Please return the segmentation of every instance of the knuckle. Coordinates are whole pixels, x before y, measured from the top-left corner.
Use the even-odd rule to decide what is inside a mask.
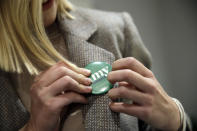
[[[69,76],[65,76],[62,78],[66,83],[67,81],[67,83],[71,81],[72,78]]]
[[[125,96],[125,95],[127,91],[125,87],[120,87],[118,93],[117,91],[118,96]]]
[[[36,94],[36,96],[40,99],[44,98],[42,97],[45,96],[45,94],[46,94],[44,90],[39,90]]]
[[[85,76],[81,74],[78,74],[79,78],[85,78]]]
[[[154,88],[153,86],[151,92],[154,96],[155,95],[159,93],[159,91],[155,85]]]
[[[35,98],[39,100],[40,101],[42,101],[42,98],[45,94],[44,90],[40,87],[32,86],[30,89],[30,94],[31,98]],[[43,86],[43,88],[44,88],[44,87]]]
[[[54,108],[53,104],[54,106],[54,102],[52,98],[51,99],[43,100],[41,101],[44,107],[49,110],[53,109]]]
[[[65,67],[61,66],[57,68],[57,72],[61,73],[62,74],[66,74],[67,73],[67,69]]]
[[[156,87],[155,82],[151,80],[151,81],[148,82],[148,86],[151,90],[152,94],[153,93],[157,90]]]
[[[136,63],[137,60],[133,57],[128,57],[127,59],[127,63],[128,65],[132,65]]]
[[[155,105],[154,104],[154,98],[151,96],[147,96],[146,99],[147,104],[151,106]]]
[[[78,74],[78,79],[81,81],[85,81],[85,76],[81,74]]]
[[[36,91],[38,92],[34,93],[34,98],[35,98],[42,103],[44,103],[44,98],[43,100],[44,92],[40,90],[41,91]]]
[[[53,111],[53,105],[52,107],[53,103],[52,105],[51,101],[42,101],[42,103],[45,109],[52,111]]]
[[[71,85],[72,83],[72,78],[69,76],[65,76],[62,78],[65,86]]]
[[[140,116],[144,119],[148,120],[150,117],[152,112],[152,108],[147,108],[143,110],[141,115],[143,116]]]
[[[147,71],[148,77],[154,77],[154,73],[150,70],[148,69]]]
[[[132,73],[132,71],[128,69],[125,69],[124,73],[125,72],[124,74],[126,78],[129,78],[131,73]]]

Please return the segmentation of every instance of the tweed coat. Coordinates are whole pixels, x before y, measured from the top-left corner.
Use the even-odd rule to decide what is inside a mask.
[[[80,67],[83,67],[89,63],[95,61],[103,61],[112,64],[116,60],[121,58],[130,56],[134,57],[143,63],[146,67],[150,68],[151,63],[150,56],[148,51],[143,44],[135,25],[132,19],[128,13],[124,12],[123,13],[107,12],[89,9],[78,8],[76,11],[71,11],[71,14],[75,17],[74,21],[66,18],[57,20],[59,28],[61,31],[68,49],[68,59]],[[9,75],[10,74],[2,71],[0,73],[0,130],[5,131],[14,131],[20,129],[28,121],[29,117],[29,112],[25,108],[18,95],[15,89],[12,81],[10,81]],[[137,131],[139,123],[137,118],[120,113],[121,114],[113,114],[108,108],[108,104],[105,104],[110,101],[104,94],[103,96],[89,97],[90,103],[88,106],[82,107],[83,113],[85,114],[84,119],[85,123],[90,123],[85,125],[86,129],[91,130],[96,130],[99,125],[99,130],[114,130],[113,124],[117,125],[113,121],[113,116],[117,116],[118,126],[117,130],[121,129],[126,131],[131,130]],[[90,118],[96,113],[101,113],[103,112],[107,113],[102,117]],[[105,126],[104,128],[102,124],[98,125],[97,121],[104,121]],[[103,105],[102,106],[101,110],[99,105]]]

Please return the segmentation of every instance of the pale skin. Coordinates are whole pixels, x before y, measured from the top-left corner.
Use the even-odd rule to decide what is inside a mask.
[[[58,128],[60,116],[63,109],[65,110],[68,105],[72,103],[80,103],[85,104],[88,102],[84,96],[81,94],[90,93],[92,88],[88,86],[91,84],[91,79],[90,79],[86,77],[90,75],[90,72],[84,69],[80,68],[76,71],[71,70],[64,62],[60,62],[48,69],[47,71],[43,72],[35,78],[35,81],[31,88],[30,93],[31,91],[31,117],[26,127],[26,130],[39,131],[54,131]]]
[[[119,98],[126,98],[133,101],[133,104],[120,103],[112,102],[109,106],[112,111],[125,113],[130,115],[135,116],[149,124],[158,129],[164,130],[175,131],[179,129],[180,123],[180,119],[178,107],[163,89],[153,74],[153,73],[137,60],[134,58],[130,57],[120,59],[114,62],[112,66],[113,70],[108,75],[108,80],[112,83],[119,82],[119,87],[110,90],[108,94],[112,100]],[[22,130],[29,131],[53,131],[58,130],[60,116],[62,111],[71,103],[81,103],[85,104],[89,103],[83,94],[91,93],[91,89],[90,87],[91,81],[88,77],[91,73],[85,69],[81,68],[74,70],[67,65],[63,62],[59,62],[42,73],[36,77],[34,83],[31,88],[31,116],[29,121],[26,125]],[[55,0],[52,7],[46,10],[43,10],[44,23],[45,27],[49,26],[55,21],[57,13],[57,0]],[[64,91],[66,93],[61,93]]]
[[[113,111],[125,113],[130,115],[135,116],[151,125],[156,128],[167,131],[177,131],[180,125],[180,120],[179,111],[177,106],[170,96],[168,96],[159,83],[152,72],[148,69],[141,63],[133,57],[129,57],[127,58],[123,58],[118,60],[113,63],[112,68],[113,71],[108,74],[108,80],[112,83],[119,82],[119,87],[111,89],[108,94],[112,100],[119,98],[125,98],[133,101],[133,104],[119,103],[114,102],[110,103],[110,107]]]

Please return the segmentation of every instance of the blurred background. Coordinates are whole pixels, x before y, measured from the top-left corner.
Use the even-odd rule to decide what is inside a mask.
[[[129,12],[133,18],[138,28],[142,38],[145,44],[151,53],[153,58],[153,65],[152,69],[157,78],[170,96],[177,98],[182,102],[186,111],[191,118],[194,126],[194,130],[197,130],[197,75],[197,9],[197,0],[71,0],[74,4],[79,6],[104,10],[108,11],[123,12]]]

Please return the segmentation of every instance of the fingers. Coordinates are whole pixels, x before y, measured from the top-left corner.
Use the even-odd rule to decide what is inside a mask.
[[[57,107],[63,108],[63,107],[72,103],[81,103],[85,104],[88,103],[87,99],[83,96],[74,92],[66,92],[65,94],[57,96],[56,98],[55,96],[55,101],[57,101],[57,103],[53,106],[59,106]]]
[[[148,95],[136,90],[133,88],[126,87],[122,86],[119,86],[121,87],[111,89],[108,93],[108,96],[113,100],[115,100],[119,98],[125,98],[131,100],[136,103],[141,104],[139,105],[144,105],[148,103],[149,99]]]
[[[136,87],[134,85],[130,84],[127,82],[118,82],[118,86],[121,87],[122,86],[131,88],[136,89]]]
[[[68,68],[64,66],[63,67],[64,63],[59,62],[61,63],[59,63],[52,67],[43,74],[37,78],[36,78],[39,85],[41,87],[47,86],[51,84],[58,79],[60,79],[60,78],[65,76],[69,76],[76,80],[77,81],[81,84],[86,85],[90,85],[91,83],[91,79],[88,78],[81,74],[79,74]]]
[[[63,90],[65,92],[68,91],[72,91],[80,93],[90,93],[92,89],[90,88],[92,87],[84,86],[80,84],[76,81],[70,77],[69,76],[65,76],[61,78],[56,81],[48,87],[45,89],[52,94],[51,95],[55,96],[60,94],[60,92],[61,94]]]
[[[76,72],[85,76],[90,76],[91,75],[91,71],[87,69],[81,68],[79,68]]]
[[[38,113],[39,112],[44,110],[39,109],[39,107],[44,109],[45,112],[40,113],[43,115],[43,113],[51,112],[54,116],[55,113],[55,116],[60,113],[65,106],[67,106],[72,103],[79,103],[86,104],[88,103],[87,99],[83,96],[74,92],[67,92],[64,94],[60,95],[56,97],[51,98],[43,101],[41,101],[42,105],[38,105],[37,103],[41,103],[39,102],[33,102],[37,104],[37,105],[33,106],[36,107],[33,109],[38,109]],[[50,115],[51,117],[51,114]]]
[[[122,69],[124,70],[119,70],[110,72],[108,75],[108,80],[112,83],[114,84],[116,82],[124,82],[124,81],[128,82],[128,83],[133,85],[140,90],[144,92],[149,92],[150,89],[149,82],[146,78],[135,72],[131,70],[127,69]]]
[[[132,104],[118,103],[111,102],[113,103],[109,103],[111,104],[109,105],[112,111],[117,112],[125,113],[126,114],[140,118],[141,118],[142,114],[144,110],[141,106],[136,105]]]
[[[62,67],[57,68],[54,72],[56,73],[53,75],[52,76],[56,75],[59,76],[60,79],[63,75],[64,76],[68,75],[69,76],[81,84],[88,85],[92,84],[91,83],[91,79],[84,76],[85,75],[79,74],[67,68],[62,66]]]
[[[81,74],[85,76],[90,76],[91,75],[91,71],[87,69],[76,67],[78,66],[72,65],[71,67],[71,65],[67,63],[62,61],[61,63],[60,61],[60,64],[76,72],[77,73]]]
[[[152,75],[152,72],[148,69],[140,62],[134,58],[132,57],[126,57],[128,58],[123,58],[116,61],[112,64],[112,68],[113,72],[114,70],[129,69],[130,69],[140,74],[145,77],[152,77],[153,73]]]
[[[50,72],[56,68],[57,68],[62,65],[63,62],[61,61],[57,63],[48,69],[48,70],[40,72],[39,75],[36,76],[34,80],[35,82],[39,81],[42,77],[49,76]]]

